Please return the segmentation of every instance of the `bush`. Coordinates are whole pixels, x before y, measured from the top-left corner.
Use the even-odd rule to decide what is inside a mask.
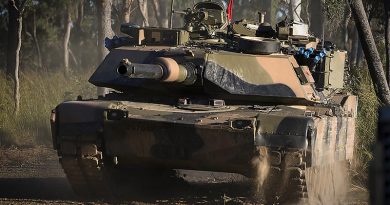
[[[75,99],[79,95],[86,97],[93,97],[96,92],[93,85],[87,82],[91,72],[86,72],[78,74],[72,75],[68,78],[63,75],[62,72],[49,73],[29,71],[21,73],[20,77],[21,87],[20,86],[21,98],[20,111],[18,115],[14,116],[13,82],[7,79],[4,73],[0,73],[0,145],[5,146],[18,146],[47,145],[51,145],[51,139],[49,119],[51,111],[56,105],[65,100]]]

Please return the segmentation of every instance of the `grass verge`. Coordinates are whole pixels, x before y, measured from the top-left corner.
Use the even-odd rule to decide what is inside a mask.
[[[20,86],[21,98],[20,111],[16,116],[14,113],[13,88],[13,82],[5,77],[5,73],[0,73],[0,146],[21,146],[44,145],[50,145],[51,141],[49,119],[51,111],[56,105],[65,100],[75,99],[79,95],[86,97],[92,97],[96,92],[94,86],[87,82],[91,72],[78,73],[66,78],[61,72],[46,73],[42,72],[27,71],[20,74]]]
[[[367,68],[355,68],[354,72],[352,72],[352,89],[354,94],[358,95],[359,99],[358,113],[356,135],[357,136],[355,144],[355,160],[353,170],[352,177],[354,181],[358,187],[367,188],[368,184],[369,169],[370,163],[373,159],[373,146],[376,140],[377,128],[378,107],[381,105],[376,95],[374,87]]]

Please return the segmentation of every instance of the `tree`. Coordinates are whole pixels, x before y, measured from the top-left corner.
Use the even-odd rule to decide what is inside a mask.
[[[19,76],[20,56],[21,42],[23,14],[25,6],[27,0],[8,0],[8,11],[9,15],[8,30],[8,35],[7,58],[7,76],[10,76],[13,80],[15,84],[14,89],[14,100],[15,108],[14,110],[15,114],[18,114],[20,107],[20,87]]]
[[[104,60],[105,56],[108,54],[108,50],[105,47],[104,41],[106,37],[110,38],[114,36],[111,26],[111,16],[112,4],[112,0],[98,0],[97,4],[97,8],[98,28],[98,45],[99,49],[98,58],[100,60]]]
[[[77,2],[75,5],[75,19],[73,27],[74,27],[72,33],[73,33],[72,37],[71,42],[73,38],[73,44],[76,48],[75,52],[77,53],[73,53],[72,49],[68,46],[69,53],[72,57],[73,61],[77,67],[78,66],[79,66],[82,61],[83,58],[80,51],[83,49],[83,25],[85,14],[85,9],[84,5],[86,1],[84,0],[77,0]]]
[[[322,37],[324,30],[325,17],[324,12],[324,6],[322,2],[324,0],[310,0],[310,5],[309,7],[311,12],[310,19],[310,31],[312,31],[316,37]]]
[[[42,56],[41,51],[40,45],[38,40],[37,31],[36,15],[36,11],[33,7],[32,14],[32,18],[31,16],[32,24],[31,22],[32,26],[31,31],[30,33],[27,28],[25,30],[27,35],[32,39],[34,44],[37,57],[37,64],[39,69],[43,68]]]
[[[355,28],[351,28],[352,32],[350,32],[354,35],[351,37],[352,43],[351,48],[349,54],[349,59],[350,65],[352,68],[356,67],[357,63],[358,54],[359,46],[360,42],[358,33]]]
[[[356,26],[362,46],[367,62],[370,74],[372,79],[375,86],[376,93],[379,99],[386,105],[390,105],[390,91],[388,86],[380,56],[375,43],[371,29],[364,7],[362,0],[348,0],[349,5],[351,9],[353,18],[354,18]]]
[[[159,27],[163,27],[162,16],[162,12],[160,6],[160,2],[155,0],[153,0],[152,3],[153,11],[156,18],[156,19],[158,26]]]
[[[290,9],[291,17],[292,17],[294,21],[300,22],[301,20],[301,12],[302,8],[301,4],[302,4],[301,0],[290,0]]]
[[[69,2],[67,3],[65,14],[65,29],[63,42],[64,66],[64,70],[66,75],[70,73],[69,60],[69,54],[70,52],[69,47],[69,43],[71,32],[72,27],[71,10]]]
[[[265,7],[264,11],[266,12],[265,21],[269,23],[272,23],[272,0],[265,0],[263,3],[264,9]]]
[[[159,27],[168,28],[169,24],[168,15],[167,10],[168,12],[168,6],[167,1],[153,0],[152,3],[153,3],[153,7],[154,15],[156,19],[157,23]]]
[[[138,3],[139,7],[143,20],[143,26],[148,27],[149,25],[148,8],[148,1],[146,0],[138,0]]]
[[[105,56],[108,54],[108,50],[105,48],[105,44],[104,42],[106,37],[112,38],[114,34],[112,30],[111,19],[112,4],[112,0],[98,0],[97,3],[97,8],[98,30],[98,60],[100,61],[104,60]],[[104,96],[106,92],[106,89],[102,88],[98,88],[97,92],[98,96]]]
[[[134,0],[115,0],[113,1],[112,10],[113,10],[112,17],[114,20],[115,24],[113,25],[115,33],[120,33],[120,27],[122,23],[130,23],[131,14],[133,11],[134,10],[133,5]]]
[[[82,24],[84,20],[84,6],[85,0],[79,0],[77,6],[77,15],[76,26],[77,30],[81,30]]]
[[[133,2],[133,0],[121,0],[123,1],[122,4],[123,8],[122,9],[122,22],[129,23],[130,21],[131,12],[132,8],[131,6]]]
[[[384,0],[385,10],[385,35],[386,53],[386,66],[387,80],[390,87],[390,4],[389,0]]]
[[[346,4],[345,9],[344,15],[343,30],[343,46],[345,50],[348,50],[348,44],[350,36],[349,35],[348,30],[348,26],[350,22],[351,16],[351,12],[348,6]]]

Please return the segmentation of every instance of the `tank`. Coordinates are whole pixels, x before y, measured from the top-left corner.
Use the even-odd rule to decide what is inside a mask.
[[[106,40],[106,45],[110,52],[88,81],[94,85],[111,89],[109,93],[96,99],[85,100],[80,97],[74,101],[63,102],[53,110],[51,118],[53,144],[58,153],[60,161],[69,181],[76,193],[86,196],[103,196],[111,191],[106,184],[112,176],[108,170],[118,170],[122,173],[135,168],[148,170],[177,169],[235,173],[243,175],[253,180],[258,190],[264,194],[267,203],[280,203],[304,201],[316,201],[335,205],[345,191],[346,177],[338,164],[346,164],[353,158],[357,97],[344,90],[346,52],[338,49],[331,42],[323,42],[309,34],[307,24],[285,20],[274,26],[264,22],[264,14],[260,13],[258,21],[241,20],[232,21],[230,12],[226,12],[225,7],[217,2],[206,1],[195,4],[193,8],[182,11],[172,11],[176,18],[183,18],[183,28],[158,28],[124,24],[120,28],[126,36]]]

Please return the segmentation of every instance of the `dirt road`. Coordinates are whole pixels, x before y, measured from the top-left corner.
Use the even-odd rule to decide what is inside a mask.
[[[57,155],[52,149],[43,147],[36,148],[10,149],[0,149],[0,204],[108,204],[112,203],[127,204],[260,204],[261,198],[253,196],[253,192],[248,181],[238,175],[209,173],[205,172],[196,172],[180,171],[180,175],[184,177],[185,180],[169,185],[161,183],[156,184],[150,183],[136,185],[126,197],[119,199],[115,199],[108,201],[83,200],[74,195],[58,162]],[[351,192],[347,204],[366,204],[367,194],[363,193]]]

